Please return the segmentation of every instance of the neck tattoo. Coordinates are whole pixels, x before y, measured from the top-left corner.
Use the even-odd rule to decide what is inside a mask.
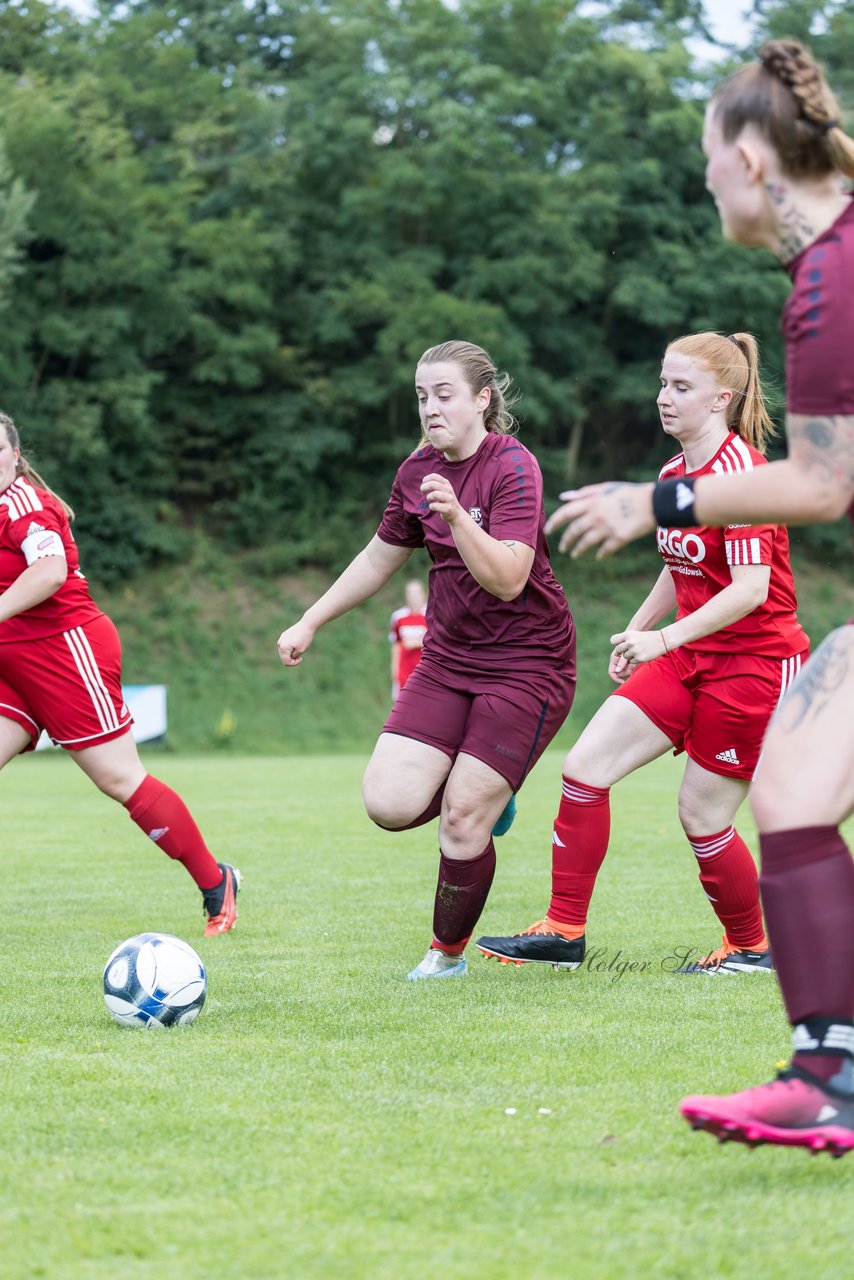
[[[779,183],[766,183],[766,189],[776,208],[779,225],[779,246],[778,255],[783,262],[788,262],[796,256],[816,238],[816,232],[804,215],[792,201],[785,186]]]

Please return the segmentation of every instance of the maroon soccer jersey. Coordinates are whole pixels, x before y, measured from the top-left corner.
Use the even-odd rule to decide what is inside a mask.
[[[854,414],[854,203],[852,199],[843,213],[820,237],[787,265],[794,286],[784,308],[782,326],[786,347],[787,410],[793,414],[826,416]]]
[[[692,613],[731,583],[730,568],[742,565],[769,565],[771,570],[767,599],[744,618],[683,648],[707,652],[734,652],[784,658],[803,652],[810,642],[797,619],[797,602],[789,556],[788,532],[783,525],[732,525],[725,527],[657,528],[658,548],[674,579],[677,601],[677,620]],[[686,474],[693,476],[733,473],[768,464],[764,456],[735,433],[730,433],[712,459],[698,470]],[[686,475],[684,454],[679,454],[662,467],[660,479]]]
[[[68,567],[68,577],[56,592],[39,604],[10,619],[0,622],[0,643],[50,637],[101,616],[102,612],[90,598],[87,581],[80,571],[78,553],[65,512],[56,498],[20,476],[0,494],[0,592],[8,589],[27,567],[43,555],[48,545],[58,537],[62,542]]]
[[[572,618],[562,588],[552,572],[544,528],[543,484],[539,466],[530,451],[514,437],[489,433],[471,457],[452,463],[433,447],[425,444],[405,460],[398,471],[377,535],[391,545],[426,548],[432,562],[429,579],[428,629],[423,652],[442,662],[478,672],[495,672],[513,666],[517,671],[561,667],[574,676],[574,634]],[[432,473],[447,477],[461,505],[487,534],[500,541],[515,540],[535,549],[534,561],[527,584],[518,598],[506,603],[480,586],[470,573],[456,547],[450,526],[430,509],[419,487],[424,477]]]

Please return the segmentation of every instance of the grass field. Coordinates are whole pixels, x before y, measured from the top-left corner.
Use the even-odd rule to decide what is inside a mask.
[[[681,1093],[759,1083],[787,1052],[787,1033],[775,984],[758,976],[730,980],[672,976],[665,963],[678,946],[709,949],[719,937],[675,817],[676,761],[663,760],[615,789],[613,845],[595,898],[589,937],[606,964],[570,974],[500,967],[472,953],[466,979],[408,985],[402,978],[427,947],[436,867],[435,830],[383,836],[364,818],[358,793],[363,757],[148,759],[149,767],[184,793],[219,856],[235,860],[245,874],[239,923],[232,935],[204,940],[199,897],[182,871],[145,842],[120,808],[99,796],[67,760],[47,755],[15,762],[3,776],[6,907],[0,945],[3,1087],[0,1103],[0,1278],[67,1280],[207,1279],[482,1280],[687,1280],[754,1277],[834,1279],[851,1273],[853,1164],[795,1151],[725,1147],[691,1132],[675,1112]],[[197,945],[208,967],[211,993],[197,1024],[161,1033],[120,1029],[107,1016],[99,984],[106,955],[126,936],[151,929],[175,933]],[[523,927],[542,914],[561,753],[546,755],[522,793],[517,824],[499,846],[499,869],[481,931]],[[740,827],[754,839],[746,810]]]

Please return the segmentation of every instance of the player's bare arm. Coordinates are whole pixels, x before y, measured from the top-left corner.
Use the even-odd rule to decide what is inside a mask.
[[[724,629],[748,615],[765,602],[768,594],[771,572],[770,565],[757,564],[732,567],[730,571],[732,579],[731,583],[694,611],[665,628],[664,637],[669,650],[686,644],[693,643]]]
[[[789,415],[787,422],[789,457],[745,473],[699,477],[694,486],[694,512],[697,523],[720,526],[741,520],[789,524],[830,523],[844,515],[854,497],[854,415]],[[547,524],[547,534],[565,527],[558,548],[576,557],[596,548],[599,558],[610,554],[656,527],[652,507],[653,486],[610,482],[560,494],[565,503],[553,513]]]
[[[510,601],[519,596],[525,587],[533,564],[535,549],[519,541],[499,541],[484,531],[461,506],[449,480],[442,475],[430,474],[422,480],[421,489],[431,509],[439,514],[451,528],[457,548],[470,573],[483,588],[501,600]]]
[[[733,566],[731,572],[732,582],[695,611],[659,630],[629,629],[610,638],[614,647],[614,657],[623,659],[632,666],[652,660],[685,644],[694,643],[731,625],[746,616],[763,603],[767,597],[771,573],[769,565]]]
[[[652,483],[632,484],[622,482],[608,482],[561,493],[562,504],[547,521],[546,532],[551,533],[566,527],[559,543],[559,550],[570,553],[575,558],[597,548],[597,558],[607,557],[629,542],[656,528],[652,506]]]
[[[412,549],[386,543],[375,535],[367,546],[361,551],[322,597],[307,610],[300,621],[281,633],[277,645],[280,658],[284,666],[298,665],[304,653],[310,646],[318,629],[369,598],[384,586],[397,571],[405,565],[412,553]]]
[[[68,566],[64,555],[50,555],[36,561],[25,569],[19,576],[0,596],[0,621],[5,621],[41,603],[53,595],[66,580],[68,573]]]
[[[624,631],[611,638],[613,648],[610,655],[608,669],[609,676],[615,683],[622,684],[632,672],[637,661],[644,661],[650,658],[639,658],[633,661],[623,654],[620,644],[629,636],[645,633],[658,638],[655,652],[650,652],[650,657],[656,657],[666,652],[667,642],[655,628],[661,620],[674,610],[676,603],[676,592],[672,574],[668,566],[664,566],[651,590],[629,621]]]
[[[854,497],[854,415],[817,416],[807,415],[789,415],[787,419],[788,458],[747,473],[699,478],[695,487],[695,510],[698,523],[717,525],[748,519],[754,522],[798,524],[830,523],[843,516]]]

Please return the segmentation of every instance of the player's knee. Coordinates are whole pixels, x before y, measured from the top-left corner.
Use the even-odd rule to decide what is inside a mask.
[[[124,803],[133,793],[137,784],[136,779],[125,772],[118,770],[103,770],[94,775],[90,774],[92,780],[101,792],[120,803]]]
[[[755,779],[752,785],[750,793],[750,807],[759,832],[772,830],[779,827],[782,807],[782,798],[773,777],[766,774]]]
[[[678,801],[678,816],[683,829],[687,834],[692,835],[704,834],[706,828],[709,824],[709,817],[708,810],[700,804],[698,798],[693,796],[680,794]]]
[[[590,787],[603,788],[610,787],[613,783],[610,769],[603,767],[600,755],[592,750],[588,750],[583,741],[579,740],[570,751],[564,761],[563,772],[566,777]]]
[[[463,799],[450,799],[446,797],[440,824],[440,842],[444,848],[445,842],[454,847],[470,844],[473,839],[479,838],[486,823],[484,814]]]
[[[373,793],[365,791],[363,797],[366,814],[372,822],[385,829],[393,829],[401,824],[395,821],[395,815],[393,809],[384,798]]]
[[[417,815],[410,813],[403,798],[397,797],[367,778],[363,784],[363,799],[366,812],[371,821],[383,829],[392,830],[400,829],[412,821]]]

